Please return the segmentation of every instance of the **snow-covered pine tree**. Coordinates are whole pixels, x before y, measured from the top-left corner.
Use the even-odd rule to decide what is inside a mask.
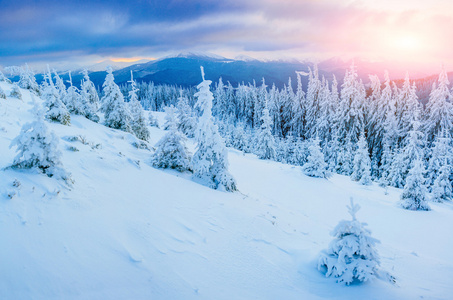
[[[81,96],[77,87],[73,86],[71,72],[69,72],[69,80],[68,82],[70,85],[63,100],[69,112],[73,114],[80,115],[85,115],[84,106],[82,102],[83,100]]]
[[[335,147],[333,151],[336,151],[335,157],[336,159],[336,165],[335,169],[338,174],[348,175],[348,176],[352,174],[353,170],[353,166],[354,152],[355,147],[351,140],[348,138],[342,142],[338,137],[336,142],[335,140]],[[333,136],[336,138],[336,135]]]
[[[86,69],[82,71],[84,78],[81,83],[80,96],[81,94],[83,106],[84,116],[90,120],[97,123],[100,119],[97,113],[99,106],[99,97],[95,87],[93,83],[90,79],[88,75],[88,71]]]
[[[404,186],[412,164],[416,159],[424,157],[423,149],[424,145],[423,133],[420,130],[420,123],[415,117],[412,123],[412,129],[409,133],[409,135],[404,142],[405,144],[404,148],[398,150],[394,155],[391,166],[389,174],[389,181],[391,185],[400,188]]]
[[[355,280],[362,282],[376,278],[380,261],[375,245],[379,241],[371,237],[371,233],[365,226],[368,224],[359,222],[356,218],[356,214],[360,207],[359,205],[353,203],[352,197],[350,206],[347,206],[349,212],[352,217],[352,221],[342,220],[330,234],[336,238],[330,244],[328,249],[321,252],[318,262],[318,270],[326,270],[326,277],[334,276],[338,283],[350,284]]]
[[[18,85],[15,83],[13,83],[11,91],[9,96],[15,98],[16,98],[20,100],[22,100],[22,94],[20,90]]]
[[[318,139],[317,135],[316,138],[311,140],[310,146],[308,147],[309,151],[309,156],[308,154],[307,162],[303,165],[302,170],[304,174],[308,176],[322,178],[326,178],[330,175],[327,169],[327,164],[325,161],[324,156],[321,150],[319,137]]]
[[[246,151],[244,150],[248,147],[246,135],[243,124],[238,123],[234,128],[233,132],[232,133],[232,146],[236,149],[242,151]]]
[[[449,134],[445,130],[438,134],[433,143],[433,147],[429,149],[429,157],[427,173],[428,173],[427,180],[427,186],[433,186],[434,182],[439,175],[441,168],[446,165],[453,165],[453,155],[452,140]],[[447,176],[452,179],[450,175]],[[444,171],[448,171],[445,168]]]
[[[118,86],[114,81],[113,71],[111,67],[106,67],[107,75],[105,81],[103,85],[103,96],[101,100],[102,104],[101,106],[101,110],[104,114],[104,125],[111,128],[118,129],[128,132],[133,132],[130,125],[131,117],[129,110],[124,101],[124,98]]]
[[[58,122],[64,125],[69,125],[70,121],[70,115],[64,103],[60,99],[59,94],[52,81],[50,70],[45,76],[46,83],[42,92],[42,96],[45,100],[44,104],[46,108],[47,106],[46,118],[53,121]]]
[[[368,150],[367,144],[364,133],[362,132],[359,139],[356,152],[354,157],[353,168],[353,172],[351,176],[351,179],[358,182],[363,185],[371,185],[371,162]]]
[[[142,140],[147,141],[149,140],[150,133],[147,127],[146,120],[143,109],[142,105],[138,99],[137,92],[138,90],[132,74],[132,69],[131,72],[131,89],[129,92],[129,102],[128,104],[131,116],[131,128],[136,137]]]
[[[322,98],[321,100],[321,95],[323,87],[323,84],[319,78],[317,65],[315,63],[313,71],[310,68],[308,78],[308,84],[306,98],[305,116],[306,122],[306,133],[308,138],[312,138],[317,134],[319,134],[318,128],[320,115],[322,111],[321,106]]]
[[[156,150],[151,159],[152,165],[157,168],[168,168],[175,169],[181,172],[188,170],[190,170],[190,154],[185,144],[186,137],[177,130],[176,120],[170,117],[168,127],[168,132],[160,139],[156,145]]]
[[[176,112],[177,114],[177,109],[172,105],[164,107],[165,115],[165,122],[163,128],[165,130],[170,130],[171,126],[173,126],[173,124],[177,124],[178,122]]]
[[[364,119],[363,106],[365,102],[365,98],[366,94],[365,89],[362,83],[358,78],[356,68],[353,63],[350,68],[346,73],[344,79],[341,89],[341,93],[339,105],[337,109],[336,121],[339,129],[338,138],[342,145],[345,145],[348,140],[353,144],[357,143],[362,129],[364,125]]]
[[[92,82],[89,77],[88,72],[85,68],[82,72],[83,76],[84,74],[84,79],[82,80],[81,87],[81,95],[91,104],[93,112],[97,112],[99,108],[99,97],[93,82]]]
[[[432,186],[432,201],[437,202],[451,201],[453,197],[452,186],[450,179],[450,177],[452,174],[452,170],[451,165],[447,164],[446,158],[441,168],[439,169],[438,174]]]
[[[256,146],[256,152],[257,156],[261,159],[275,159],[275,141],[271,131],[272,129],[272,121],[269,115],[269,111],[267,107],[267,98],[264,99],[265,103],[262,111],[261,124],[260,130],[257,137]]]
[[[293,116],[291,121],[292,123],[291,125],[294,137],[300,137],[307,138],[306,129],[306,117],[307,99],[305,94],[303,90],[301,77],[302,73],[296,71],[297,81],[297,88],[294,100],[292,104],[292,108]],[[274,84],[270,94],[269,99],[276,98],[275,85]],[[278,116],[274,116],[274,127],[276,123],[280,123],[277,121],[281,118]],[[274,108],[277,112],[281,112],[278,106]],[[278,101],[269,101],[271,102],[278,103]]]
[[[159,124],[157,118],[150,112],[149,111],[148,118],[149,126],[154,127],[155,127],[159,128]]]
[[[215,124],[212,115],[212,105],[213,95],[210,89],[211,80],[205,80],[203,67],[201,67],[201,72],[203,81],[197,86],[198,91],[195,95],[198,99],[196,106],[201,112],[195,137],[197,142],[197,147],[192,159],[192,168],[194,173],[194,177],[205,181],[211,188],[222,188],[228,191],[233,191],[237,190],[236,183],[234,179],[228,171],[228,161],[227,150]]]
[[[399,95],[396,96],[399,100],[398,102],[402,108],[400,108],[401,115],[397,119],[398,123],[398,130],[399,136],[398,145],[399,147],[403,146],[403,142],[408,136],[410,131],[413,130],[412,126],[414,118],[419,119],[421,114],[421,106],[416,93],[416,89],[415,82],[411,86],[408,73],[406,73],[405,82],[404,80],[403,86],[400,90]]]
[[[67,104],[63,102],[65,98],[67,92],[66,85],[65,85],[63,80],[58,74],[56,70],[53,70],[54,74],[55,82],[54,86],[56,89],[58,93],[60,99],[65,105]],[[51,80],[51,77],[49,68],[48,67],[49,77],[50,75],[49,80]]]
[[[55,175],[59,175],[65,179],[69,176],[62,170],[61,153],[58,149],[58,139],[54,133],[49,131],[45,122],[44,121],[44,114],[40,106],[36,102],[32,111],[35,115],[35,120],[22,126],[20,134],[10,143],[10,148],[16,146],[18,154],[16,156],[11,167],[16,168],[24,169],[36,168],[51,177]]]
[[[37,95],[39,95],[40,91],[39,86],[36,81],[34,72],[32,71],[28,65],[29,64],[24,64],[26,65],[22,67],[18,66],[11,66],[4,68],[7,70],[12,74],[19,75],[19,81],[18,83],[19,87],[24,88],[22,89],[27,89],[33,92]],[[1,73],[0,78],[2,77],[3,73],[2,75]]]
[[[0,85],[0,99],[6,99],[6,95],[4,91],[1,87]]]
[[[4,82],[11,83],[11,81],[7,78],[6,77],[0,70],[0,82]]]
[[[225,87],[223,83],[221,76],[214,92],[213,107],[212,111],[213,115],[214,116],[219,120],[225,120],[227,115],[227,101],[226,96],[227,98]]]
[[[426,106],[424,129],[429,145],[437,135],[444,131],[450,135],[452,134],[453,124],[453,113],[452,96],[449,87],[449,82],[447,74],[444,68],[443,68],[439,76],[437,88],[433,89],[430,95],[429,100]]]
[[[178,125],[178,129],[182,132],[188,137],[190,138],[194,137],[196,126],[196,119],[193,114],[192,108],[189,106],[187,98],[183,96],[183,91],[181,88],[180,92],[180,96],[178,99],[177,107],[178,119],[179,120]]]
[[[424,176],[426,171],[422,161],[420,157],[418,157],[411,163],[411,168],[407,177],[403,192],[401,195],[401,206],[406,209],[411,210],[422,210],[426,211],[431,209],[430,208],[427,202],[428,192],[426,185],[425,186],[426,180]]]

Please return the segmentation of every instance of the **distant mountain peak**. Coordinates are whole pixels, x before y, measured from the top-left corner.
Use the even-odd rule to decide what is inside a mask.
[[[191,51],[187,51],[185,52],[181,52],[176,54],[172,54],[161,58],[160,60],[171,58],[201,58],[205,59],[207,58],[217,60],[231,60],[222,56],[215,54],[207,52]]]
[[[259,61],[259,60],[250,56],[246,55],[242,55],[244,54],[240,55],[239,55],[234,58],[234,60],[239,61],[243,61],[247,62],[254,61]]]

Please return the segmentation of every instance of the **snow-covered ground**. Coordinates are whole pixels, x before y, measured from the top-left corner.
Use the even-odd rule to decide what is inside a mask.
[[[419,299],[451,299],[453,292],[453,205],[431,203],[432,211],[406,211],[398,206],[400,190],[391,188],[387,191],[377,185],[361,186],[344,176],[335,175],[329,180],[311,178],[303,175],[300,168],[275,162],[259,160],[256,156],[229,149],[230,171],[237,181],[240,192],[230,193],[213,190],[191,180],[190,175],[155,169],[149,165],[150,151],[132,146],[137,140],[132,135],[105,127],[78,116],[72,116],[71,127],[48,122],[49,127],[58,134],[65,169],[71,173],[75,183],[70,187],[62,181],[28,170],[3,169],[12,163],[16,151],[8,145],[18,134],[22,125],[32,119],[32,103],[28,91],[22,90],[25,99],[0,99],[0,226],[0,299]],[[351,195],[362,208],[357,215],[360,221],[367,222],[373,236],[382,242],[376,247],[381,257],[381,267],[396,277],[397,285],[380,280],[347,286],[335,283],[335,279],[327,278],[316,269],[318,252],[327,247],[332,238],[329,233],[340,220],[349,218],[346,207]],[[151,128],[151,146],[165,133],[159,129]],[[1,82],[1,86],[8,95],[12,85]],[[12,186],[15,180],[21,183],[19,187]]]

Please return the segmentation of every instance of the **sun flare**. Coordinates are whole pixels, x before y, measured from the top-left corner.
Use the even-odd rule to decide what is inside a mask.
[[[412,35],[404,35],[406,36],[401,36],[394,38],[393,42],[393,46],[397,49],[405,51],[409,51],[414,52],[420,51],[422,47],[422,42],[421,44],[420,38],[417,37]]]

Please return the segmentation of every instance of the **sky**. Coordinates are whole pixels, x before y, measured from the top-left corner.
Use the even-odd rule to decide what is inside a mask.
[[[345,57],[358,57],[378,61],[382,60],[436,70],[443,64],[449,70],[453,69],[453,9],[453,0],[364,0],[360,1],[316,0],[188,0],[136,0],[132,1],[116,0],[67,1],[61,0],[0,0],[0,65],[35,64],[50,64],[54,66],[89,65],[109,58],[120,61],[157,58],[186,51],[209,52],[231,58],[241,55],[246,55],[260,59],[284,59],[288,58],[321,60],[336,56]]]

